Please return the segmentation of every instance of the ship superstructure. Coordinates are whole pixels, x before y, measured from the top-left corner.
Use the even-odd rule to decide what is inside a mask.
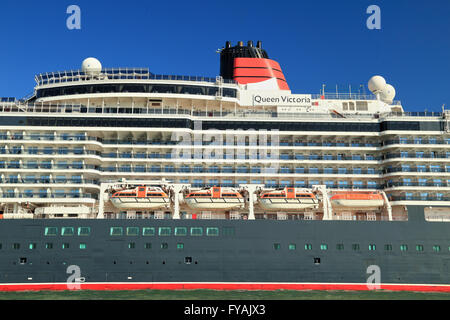
[[[294,94],[288,89],[279,64],[269,58],[259,42],[255,48],[250,41],[247,47],[240,43],[233,48],[228,41],[221,53],[222,61],[221,76],[214,78],[154,75],[148,69],[103,69],[97,59],[86,59],[81,70],[49,73],[36,76],[37,85],[33,95],[25,101],[10,100],[1,103],[2,125],[0,146],[2,171],[1,200],[4,215],[43,216],[49,207],[81,205],[94,217],[97,208],[101,183],[134,180],[165,180],[179,184],[188,184],[193,188],[216,187],[237,187],[248,184],[262,185],[267,189],[291,187],[310,188],[315,185],[325,185],[330,193],[355,190],[384,191],[390,201],[393,219],[406,219],[405,204],[446,205],[448,200],[448,156],[445,147],[449,143],[445,113],[406,113],[398,101],[392,101],[396,91],[377,75],[368,83],[373,95],[349,94]],[[256,217],[266,217],[265,210],[255,210]],[[118,214],[107,206],[106,213],[114,215]],[[377,211],[378,219],[388,217]]]
[[[367,85],[372,94],[327,92],[323,89],[317,94],[297,94],[291,92],[280,65],[269,57],[259,41],[255,47],[250,40],[246,46],[240,41],[235,47],[228,42],[221,50],[221,73],[216,78],[152,74],[149,69],[129,68],[105,69],[95,57],[84,60],[80,70],[44,73],[36,76],[35,91],[24,99],[3,98],[0,103],[0,211],[5,224],[10,219],[37,220],[49,227],[53,219],[60,229],[62,221],[88,223],[91,219],[104,220],[112,235],[116,226],[132,219],[175,221],[209,220],[224,223],[250,223],[243,229],[252,227],[250,220],[282,220],[288,223],[319,220],[328,231],[336,219],[336,232],[346,233],[342,223],[364,222],[364,228],[385,228],[394,233],[393,226],[413,221],[420,216],[430,223],[440,224],[440,234],[445,234],[446,222],[450,221],[450,153],[449,116],[448,112],[406,112],[395,98],[395,89],[380,76],[371,77]],[[163,236],[165,226],[156,221]],[[211,233],[220,232],[210,225]]]

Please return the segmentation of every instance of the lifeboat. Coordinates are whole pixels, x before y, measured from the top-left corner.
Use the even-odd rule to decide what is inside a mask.
[[[170,205],[170,199],[168,195],[159,187],[152,187],[140,186],[134,189],[118,191],[113,194],[110,199],[113,205],[118,208],[125,209],[154,209],[166,207],[167,209]]]
[[[264,209],[269,210],[281,210],[286,211],[293,210],[297,210],[316,207],[318,204],[318,200],[314,194],[310,192],[298,191],[294,188],[285,188],[283,189],[261,193],[259,200],[260,204]]]
[[[383,206],[384,202],[383,196],[381,194],[372,192],[345,192],[341,193],[334,194],[330,199],[331,203],[333,207],[359,208],[365,209],[376,208]]]
[[[197,209],[207,209],[211,210],[226,209],[230,209],[244,206],[244,199],[242,195],[234,190],[230,189],[226,189],[221,187],[211,187],[213,188],[193,192],[189,193],[185,198],[185,202],[190,208]]]

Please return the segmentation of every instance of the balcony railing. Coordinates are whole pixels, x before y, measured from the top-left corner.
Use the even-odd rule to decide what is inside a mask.
[[[419,144],[420,145],[433,145],[438,144],[436,145],[446,144],[450,144],[450,139],[423,139],[419,140],[411,139],[394,139],[390,140],[383,141],[383,145],[404,144],[408,144],[415,145]]]
[[[396,181],[394,182],[387,182],[385,186],[386,188],[395,187],[450,187],[450,183],[447,183],[447,181],[437,182],[420,182],[416,181],[406,182]]]
[[[183,142],[164,140],[145,140],[123,139],[107,139],[84,135],[64,135],[42,134],[33,135],[21,134],[16,133],[9,135],[5,132],[0,132],[0,140],[5,140],[5,142],[24,141],[96,141],[104,144],[113,145],[159,145],[163,146],[168,145],[184,145]],[[386,140],[381,143],[377,142],[353,142],[305,141],[279,141],[277,146],[284,147],[328,147],[377,148],[384,146],[401,144],[422,145],[446,145],[450,144],[450,139],[413,140],[403,140],[395,139],[393,140]],[[262,146],[262,142],[254,143],[247,142],[241,143],[223,141],[220,145],[216,140],[215,142],[207,141],[198,141],[195,145],[212,146]],[[266,146],[272,146],[275,142],[268,141]],[[188,145],[194,145],[192,143]]]
[[[413,152],[411,152],[407,154],[405,153],[389,153],[387,154],[382,158],[387,159],[399,158],[410,159],[417,159],[415,160],[424,159],[450,159],[450,152],[449,154],[445,153],[434,154],[426,153],[421,154],[417,154]]]
[[[403,195],[400,195],[396,196],[391,196],[387,198],[391,201],[450,201],[450,197],[446,196],[441,196],[443,197],[437,196],[422,196],[424,197],[418,196],[411,196]]]
[[[84,193],[53,193],[27,192],[23,192],[15,193],[3,192],[3,194],[0,194],[0,198],[33,198],[48,199],[63,198],[78,199],[82,198],[87,199],[98,199],[98,195],[96,194]]]
[[[303,119],[338,119],[343,123],[358,120],[382,120],[394,118],[423,117],[430,118],[438,118],[442,119],[443,114],[439,112],[423,112],[385,113],[381,114],[377,113],[372,114],[352,113],[347,113],[342,117],[333,113],[321,113],[303,112],[297,113],[291,112],[287,113],[266,111],[246,110],[240,109],[236,111],[198,111],[205,108],[202,106],[195,106],[189,109],[177,108],[175,106],[149,107],[141,105],[139,106],[124,106],[110,105],[102,107],[96,107],[84,105],[79,105],[31,103],[21,103],[13,104],[0,102],[0,113],[44,113],[68,115],[69,114],[92,114],[97,116],[101,114],[113,115],[117,114],[118,116],[126,114],[135,115],[152,115],[161,116],[166,115],[183,118],[190,117],[194,118],[198,117],[217,118],[228,120],[235,118],[260,119],[271,119],[275,118],[296,120]]]
[[[188,81],[205,82],[214,83],[217,81],[216,77],[189,76],[175,75],[165,75],[153,74],[146,68],[104,68],[99,75],[94,75],[86,73],[80,70],[62,71],[45,73],[34,76],[38,86],[44,85],[70,82],[93,81],[103,82],[113,80],[165,80]],[[235,85],[236,81],[229,79],[222,79],[223,83],[231,83]]]
[[[4,179],[0,179],[0,183],[7,184],[19,184],[23,183],[28,184],[93,184],[98,185],[100,184],[99,180],[89,179],[64,179],[66,180],[60,179],[38,179],[16,178],[6,178]]]

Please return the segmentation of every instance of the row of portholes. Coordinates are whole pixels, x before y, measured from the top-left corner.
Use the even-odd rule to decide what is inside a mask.
[[[198,261],[193,261],[192,257],[185,257],[184,260],[184,264],[190,264],[195,263],[193,264],[198,264]],[[22,265],[27,264],[27,258],[25,257],[20,257],[19,260],[19,264]],[[145,264],[148,265],[150,264],[150,261],[146,260],[148,261],[145,261]],[[117,265],[117,261],[114,260],[112,264]],[[129,265],[134,264],[134,262],[133,261],[129,261]],[[163,260],[162,263],[164,265],[166,264],[166,260]],[[46,261],[46,264],[48,265],[52,264],[48,261]],[[62,262],[63,266],[64,265],[68,264],[66,262]],[[15,261],[12,263],[15,265],[18,263]],[[32,265],[32,262],[29,262],[29,265]],[[179,264],[183,263],[179,261],[178,264]]]

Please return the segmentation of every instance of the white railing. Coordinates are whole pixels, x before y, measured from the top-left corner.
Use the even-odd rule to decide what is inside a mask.
[[[97,116],[103,114],[108,115],[112,115],[116,114],[122,116],[127,115],[140,117],[144,114],[160,116],[183,117],[189,116],[193,117],[216,118],[222,118],[226,119],[235,118],[261,118],[298,119],[334,119],[339,118],[340,121],[350,121],[356,119],[384,119],[402,117],[442,117],[442,113],[438,112],[411,112],[395,113],[373,114],[357,114],[353,113],[344,114],[345,119],[331,113],[314,113],[310,112],[296,113],[288,113],[260,111],[225,111],[221,112],[217,111],[197,111],[193,108],[185,109],[168,106],[157,108],[152,108],[144,106],[140,107],[119,107],[115,105],[100,107],[88,107],[85,105],[51,104],[35,103],[37,104],[3,103],[0,102],[0,113],[32,113],[63,114],[67,115],[74,114],[89,114]]]
[[[189,81],[216,83],[217,79],[216,77],[193,76],[177,75],[167,75],[153,74],[146,68],[114,68],[110,69],[104,69],[98,74],[92,74],[86,73],[80,70],[61,71],[44,73],[35,76],[35,80],[38,86],[70,82],[70,83],[83,81],[128,80],[166,80]],[[223,83],[236,83],[234,80],[224,79]]]

